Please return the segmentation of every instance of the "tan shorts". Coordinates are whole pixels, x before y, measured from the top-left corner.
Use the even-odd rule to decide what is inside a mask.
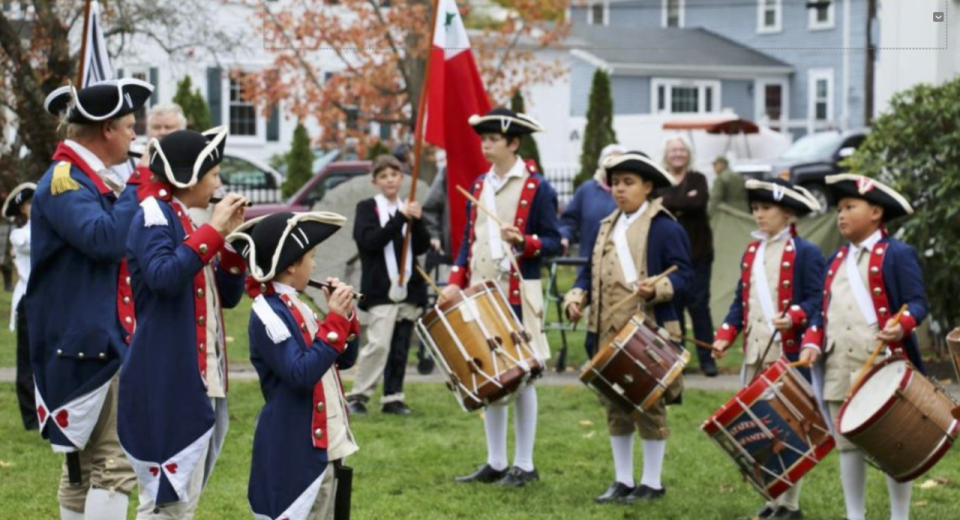
[[[90,488],[104,489],[130,495],[136,484],[136,476],[120,445],[117,432],[117,403],[119,375],[115,375],[111,382],[99,417],[85,448],[79,452],[81,475],[81,484],[75,486],[70,484],[66,462],[62,468],[58,498],[61,506],[74,512],[84,512],[87,492]]]
[[[605,399],[601,399],[607,411],[607,419],[608,429],[611,436],[621,436],[631,434],[636,430],[642,439],[649,440],[664,440],[670,437],[670,431],[667,424],[667,402],[676,399],[683,390],[683,378],[681,375],[669,386],[661,399],[646,413],[635,412],[631,414],[626,413],[618,406]]]

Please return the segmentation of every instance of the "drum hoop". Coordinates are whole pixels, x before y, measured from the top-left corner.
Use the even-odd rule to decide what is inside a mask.
[[[715,412],[711,419],[717,419],[718,424],[725,424],[731,422],[738,414],[728,417],[726,416],[732,413],[732,408],[726,405],[732,402],[745,400],[754,401],[766,391],[766,386],[762,388],[758,386],[759,382],[768,380],[758,377],[739,390],[736,395]],[[768,372],[776,368],[783,372],[786,364],[782,359],[778,359],[769,367],[761,372],[761,375],[766,376]]]
[[[469,362],[473,362],[471,358],[457,335],[450,324],[446,317],[446,313],[441,313],[440,318],[444,326],[455,343],[464,359]],[[477,372],[471,371],[471,377],[474,389],[471,393],[471,397],[475,397],[477,401],[484,402],[478,398],[476,392],[479,388],[477,381]],[[479,371],[483,378],[501,388],[502,384],[498,381],[491,378],[485,372]],[[489,339],[489,335],[482,324],[482,320],[476,320],[485,336]],[[463,293],[462,289],[460,292]]]
[[[930,470],[946,453],[953,444],[957,437],[960,424],[955,418],[948,429],[949,431],[942,436],[937,446],[920,464],[903,476],[898,478],[893,478],[899,482],[905,482],[913,480]]]
[[[440,366],[446,373],[451,383],[453,383],[476,400],[480,401],[458,378],[454,379],[455,374],[449,366],[444,357],[440,354],[439,349],[432,337],[428,334],[422,318],[416,324],[418,336],[427,344],[432,356],[440,361]],[[466,406],[459,391],[452,391],[461,407],[465,411],[469,411]]]
[[[788,371],[796,369],[789,368],[787,372],[784,372],[778,380],[774,381],[767,380],[765,376],[761,375],[762,378],[770,384],[769,389],[774,393],[789,412],[793,416],[795,420],[801,421],[807,419],[799,411],[792,401],[785,395],[787,394],[777,387],[777,383],[785,379],[788,374],[794,375],[794,380],[801,380],[806,381],[798,373],[794,374]],[[805,432],[804,435],[811,448],[817,445],[811,441],[810,434]],[[829,429],[824,429],[814,424],[813,426],[825,433],[829,433]],[[815,396],[811,395],[813,399],[815,409],[819,415]]]
[[[835,422],[837,432],[847,437],[859,435],[873,427],[876,422],[885,415],[898,399],[898,394],[908,388],[916,371],[915,367],[905,358],[897,356],[890,356],[873,366],[863,378],[855,392],[845,399],[837,415]],[[897,384],[897,388],[883,404],[879,407],[862,423],[856,428],[846,433],[842,432],[840,427],[849,405],[864,387],[867,382],[881,370],[894,362],[905,362],[906,370]]]

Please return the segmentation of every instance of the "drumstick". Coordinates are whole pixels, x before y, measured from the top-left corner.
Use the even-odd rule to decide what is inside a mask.
[[[686,337],[681,337],[680,339],[685,342],[693,344],[697,347],[703,349],[708,350],[712,350],[713,348],[711,344],[698,340],[694,338]]]
[[[678,270],[678,266],[674,265],[663,272],[653,277],[645,279],[642,284],[655,285],[668,276]],[[614,304],[611,308],[607,309],[606,312],[612,313],[633,299],[637,295],[636,291],[632,293]]]
[[[470,193],[464,189],[460,186],[456,186],[457,190],[462,194],[475,205],[485,213],[492,219],[501,227],[505,227],[506,225],[495,213],[486,207]]]
[[[886,342],[881,340],[877,344],[870,356],[865,362],[858,373],[855,383],[849,388],[846,398],[848,399],[854,394],[859,387],[866,374],[873,365],[875,360],[886,346]],[[908,310],[907,304],[904,304],[892,320],[894,323],[899,324],[900,320],[905,312]]]
[[[811,365],[812,364],[806,361],[796,361],[788,364],[788,367],[793,368],[795,368],[810,367]]]
[[[750,380],[751,382],[756,378],[763,367],[763,365],[769,351],[777,336],[778,332],[775,330],[772,334],[760,358],[760,362],[758,365],[753,377]],[[788,309],[784,309],[779,318],[785,318],[788,312]]]
[[[438,301],[443,299],[442,293],[440,289],[431,276],[418,265],[415,265],[417,271],[428,283],[431,286],[438,296]]]

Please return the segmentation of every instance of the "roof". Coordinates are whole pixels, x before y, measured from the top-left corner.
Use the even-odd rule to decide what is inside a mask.
[[[565,44],[580,58],[615,71],[627,71],[631,69],[664,70],[681,70],[685,69],[759,71],[784,74],[793,72],[792,65],[704,29],[656,28],[641,29],[575,24]]]

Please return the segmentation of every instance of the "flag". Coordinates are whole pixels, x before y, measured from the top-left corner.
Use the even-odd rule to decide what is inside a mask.
[[[464,230],[466,199],[456,189],[457,185],[469,190],[474,178],[487,170],[489,165],[482,155],[480,140],[468,122],[470,116],[476,114],[482,115],[490,110],[490,103],[472,53],[465,28],[455,0],[438,0],[430,69],[427,81],[428,94],[425,121],[425,140],[445,150],[447,159],[448,214],[450,221],[450,252],[456,258]]]
[[[111,66],[103,33],[100,16],[100,7],[98,1],[92,0],[88,16],[84,25],[86,32],[83,36],[83,41],[82,45],[85,50],[82,67],[82,81],[81,88],[86,87],[104,81],[114,79],[114,73]]]

